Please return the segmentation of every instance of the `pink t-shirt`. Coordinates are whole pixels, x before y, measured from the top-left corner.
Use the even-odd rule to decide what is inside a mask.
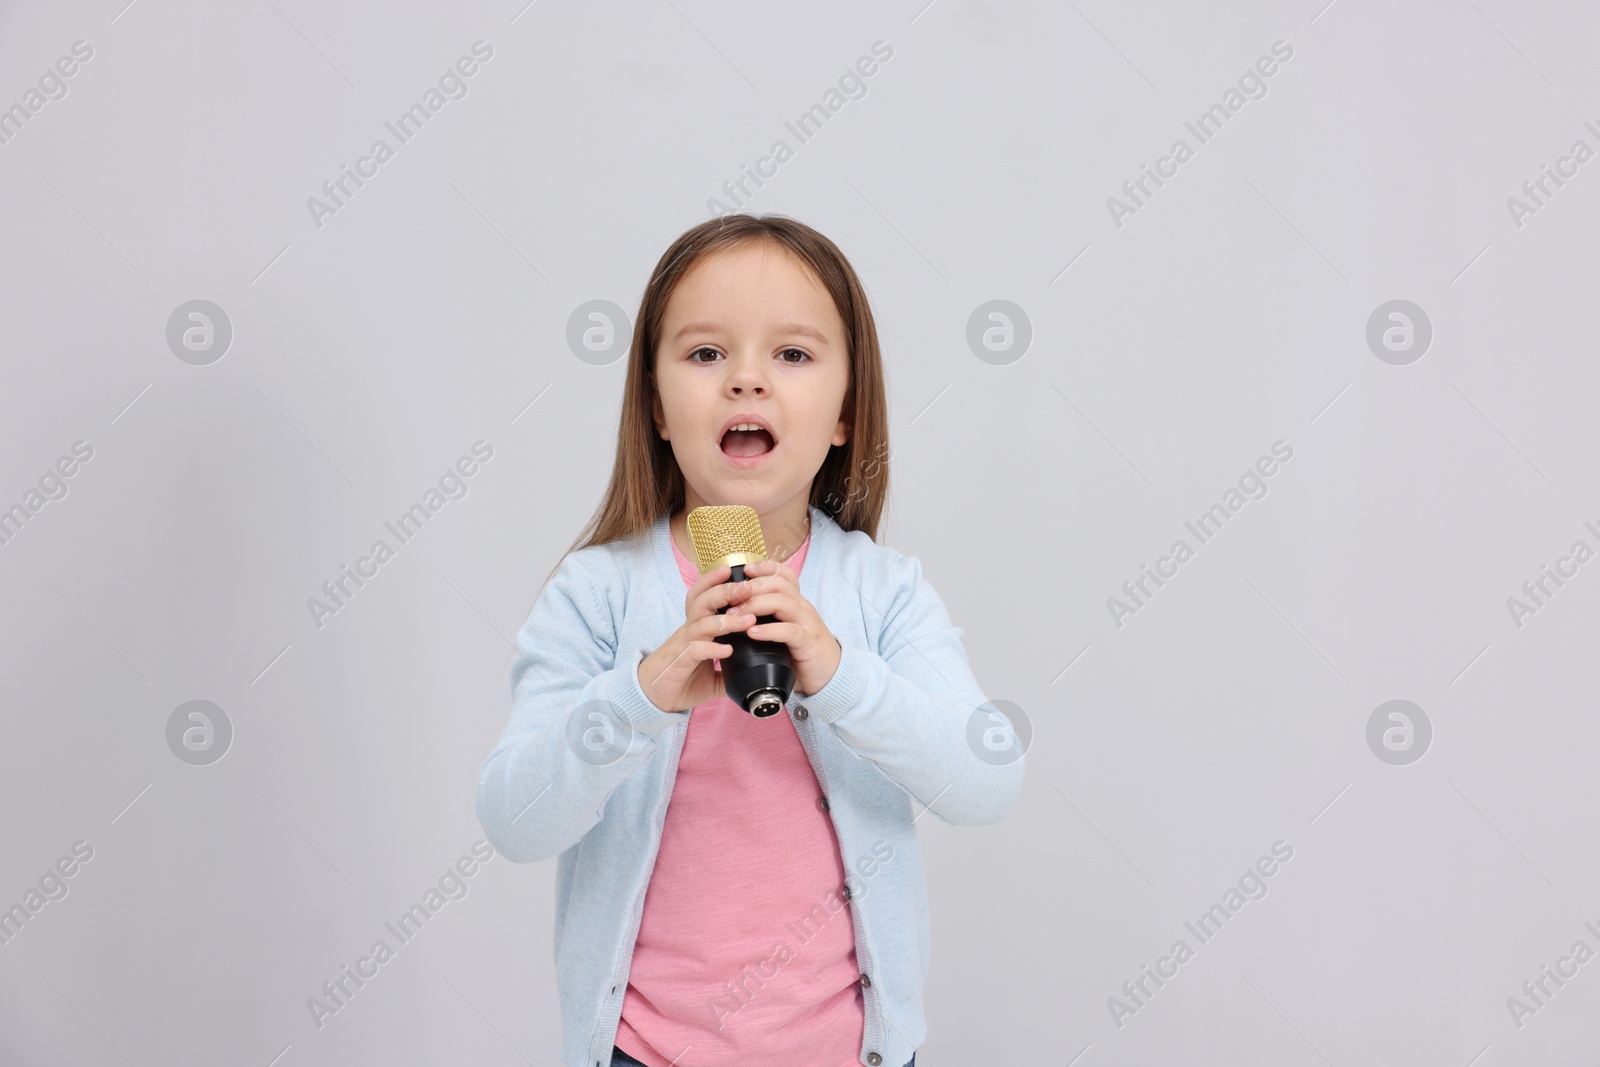
[[[788,713],[757,719],[723,696],[693,708],[646,896],[615,1045],[650,1067],[714,1067],[760,1063],[767,1067],[858,1067],[865,1017],[849,905],[842,895],[846,874],[833,824],[822,806],[822,791]],[[673,543],[674,554],[686,587],[698,580],[698,569]],[[809,537],[785,563],[799,575],[809,544]]]

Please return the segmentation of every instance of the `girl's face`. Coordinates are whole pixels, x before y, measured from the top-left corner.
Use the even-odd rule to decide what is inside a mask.
[[[798,509],[801,523],[813,480],[831,446],[847,443],[850,429],[841,417],[850,371],[845,329],[831,298],[805,265],[786,250],[762,242],[707,256],[683,277],[667,303],[655,363],[657,390],[653,416],[661,438],[668,440],[687,483],[687,506],[744,504],[764,516],[783,517]],[[762,422],[771,432],[730,432],[729,427],[748,422]]]

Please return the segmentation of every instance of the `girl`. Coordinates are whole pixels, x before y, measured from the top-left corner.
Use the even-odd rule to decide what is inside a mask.
[[[551,575],[518,636],[510,720],[479,776],[476,810],[491,844],[517,863],[558,856],[554,952],[563,1019],[562,1060],[571,1067],[745,1067],[910,1067],[926,1031],[921,998],[929,959],[929,916],[914,822],[926,810],[950,824],[994,824],[1016,803],[1024,766],[1013,728],[985,700],[946,610],[916,561],[874,541],[887,489],[887,414],[878,340],[865,293],[847,259],[827,237],[787,217],[730,215],[690,228],[662,256],[645,290],[631,343],[615,463],[604,503]],[[719,662],[732,648],[716,638],[736,631],[788,645],[797,680],[786,713],[758,720],[725,696]],[[698,575],[685,516],[704,504],[745,504],[757,510],[769,556],[734,584],[728,567]]]

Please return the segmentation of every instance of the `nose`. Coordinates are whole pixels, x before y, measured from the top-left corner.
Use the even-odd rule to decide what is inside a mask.
[[[764,396],[770,394],[770,387],[765,375],[765,369],[759,356],[742,356],[729,362],[726,382],[729,393],[734,396],[743,396],[747,395]]]

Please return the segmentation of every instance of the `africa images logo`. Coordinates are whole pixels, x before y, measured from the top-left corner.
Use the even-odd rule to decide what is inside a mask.
[[[374,141],[367,154],[358,158],[353,169],[348,164],[341,164],[339,176],[321,183],[325,199],[314,196],[307,198],[306,205],[317,230],[323,227],[325,217],[337,214],[369,180],[377,176],[381,166],[394,158],[398,146],[403,146],[420,133],[424,125],[450,101],[463,99],[469,92],[468,79],[477,74],[482,63],[487,63],[494,55],[494,48],[481,39],[471,44],[471,56],[463,55],[437,79],[437,87],[429,86],[422,95],[420,102],[414,103],[393,121],[383,123],[397,144],[393,147],[383,137]]]

